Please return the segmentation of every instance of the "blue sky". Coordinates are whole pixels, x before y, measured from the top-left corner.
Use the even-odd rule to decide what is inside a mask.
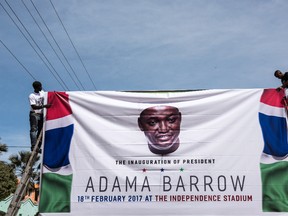
[[[279,85],[279,80],[273,77],[273,72],[277,69],[288,71],[288,51],[287,47],[288,37],[288,0],[120,0],[45,0],[41,1],[29,0],[1,0],[0,11],[0,81],[1,99],[0,114],[0,142],[5,143],[9,146],[9,152],[0,156],[3,160],[17,151],[30,149],[28,112],[29,113],[28,95],[32,90],[33,77],[41,82],[46,91],[143,90],[217,89],[258,88],[271,88]],[[53,7],[54,6],[78,53],[76,53]],[[63,56],[57,47],[62,49]],[[15,22],[23,33],[16,27]],[[44,37],[39,28],[44,32]]]

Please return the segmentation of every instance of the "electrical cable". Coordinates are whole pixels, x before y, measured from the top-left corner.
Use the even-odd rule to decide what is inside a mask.
[[[12,52],[4,43],[0,38],[0,41],[2,44],[8,51],[16,60],[24,69],[32,78],[33,80],[37,80],[36,79],[33,75],[20,61]]]
[[[70,68],[77,80],[80,84],[83,90],[85,90],[84,86],[82,84],[73,68],[69,62],[67,58],[59,45],[59,44],[56,40],[51,31],[47,25],[41,14],[34,3],[32,2],[34,1],[30,0],[31,3],[41,19],[47,30],[55,43],[60,51],[66,62],[69,66]]]
[[[74,83],[77,87],[79,89],[80,89],[78,85],[65,65],[56,51],[43,31],[40,26],[37,22],[35,18],[28,7],[27,6],[23,0],[22,1],[22,2],[25,7],[34,21],[37,26],[45,38],[48,43],[49,43],[50,47],[51,47],[58,58],[59,60],[62,64],[65,69]]]
[[[17,15],[13,9],[7,1],[8,0],[5,0],[6,4],[8,5],[10,9],[13,13],[14,15],[22,26],[26,32],[30,37],[36,46],[44,57],[58,77],[62,82],[68,91],[69,89],[59,74],[53,66],[42,50],[36,42],[30,33]],[[11,19],[11,16],[10,17]],[[50,71],[51,73],[51,70]]]
[[[47,58],[41,49],[35,41],[29,32],[21,21],[17,15],[6,0],[5,1],[7,5],[8,5],[10,9],[14,14],[22,26],[35,44],[38,48],[47,61],[58,76],[58,79],[56,76],[51,70],[47,64],[43,59],[42,57],[31,43],[27,37],[24,33],[16,23],[9,13],[2,4],[0,1],[0,4],[6,13],[16,26],[18,29],[22,34],[30,45],[40,58],[46,66],[57,81],[62,87],[64,89],[69,90],[69,89],[63,80],[55,69],[51,63]],[[62,82],[62,83],[58,80],[60,79]]]
[[[18,146],[16,145],[7,145],[8,148],[29,148],[30,150],[31,146],[29,145]]]
[[[69,40],[73,47],[79,59],[87,74],[95,89],[97,89],[87,69],[84,64],[82,59],[79,54],[73,42],[72,41],[72,40],[62,21],[55,7],[54,6],[54,5],[51,0],[49,0],[59,20],[69,39]]]

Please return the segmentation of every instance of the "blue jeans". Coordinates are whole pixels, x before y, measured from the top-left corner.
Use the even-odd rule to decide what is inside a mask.
[[[39,114],[34,112],[30,112],[29,116],[30,126],[30,131],[31,147],[31,151],[33,151],[35,144],[36,146],[37,139],[42,129],[43,125],[43,114]],[[38,147],[40,148],[41,142],[41,140]]]

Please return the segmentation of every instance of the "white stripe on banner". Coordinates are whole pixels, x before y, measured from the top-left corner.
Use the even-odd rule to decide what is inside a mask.
[[[286,116],[284,108],[277,107],[268,105],[263,103],[260,103],[259,110],[259,112],[269,116],[273,116],[286,118]]]
[[[263,153],[262,153],[260,162],[263,164],[271,164],[279,162],[286,161],[288,162],[288,155],[287,155],[283,157],[277,157]]]
[[[69,165],[59,168],[50,170],[48,169],[44,166],[43,167],[43,173],[50,173],[62,175],[71,175],[72,173],[72,168],[70,164]]]
[[[57,128],[65,127],[70,125],[73,124],[73,120],[72,115],[69,115],[62,118],[58,118],[53,120],[46,121],[46,127],[45,129],[46,131]]]

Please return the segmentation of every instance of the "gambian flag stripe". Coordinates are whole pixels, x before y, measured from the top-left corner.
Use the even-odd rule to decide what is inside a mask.
[[[60,118],[52,120],[48,120],[45,125],[45,130],[47,131],[53,129],[59,128],[62,127],[66,127],[73,124],[73,120],[71,115],[70,115]]]
[[[272,116],[268,116],[261,113],[259,113],[259,118],[262,130],[262,132],[264,140],[264,148],[263,152],[269,155],[275,156],[278,157],[282,157],[288,154],[287,135],[287,126],[286,119],[284,118]]]
[[[71,166],[69,163],[69,165],[61,167],[60,169],[56,168],[58,169],[45,168],[47,167],[43,166],[43,173],[53,173],[61,175],[71,175],[72,173]]]
[[[71,108],[69,104],[69,96],[64,92],[48,92],[48,103],[52,104],[51,108],[47,109],[45,128],[43,164],[40,201],[39,206],[39,212],[43,213],[62,212],[70,212],[70,200],[72,181],[72,171],[69,159],[69,153],[71,141],[73,134],[74,128]]]
[[[44,154],[43,163],[45,166],[53,169],[63,167],[61,166],[66,166],[71,163],[70,162],[68,156],[71,141],[74,127],[74,125],[73,124],[66,127],[53,129],[46,131],[45,136],[45,143]]]
[[[288,155],[287,129],[286,113],[281,99],[284,97],[284,91],[278,92],[274,89],[265,89],[260,99],[259,116],[259,120],[262,131],[264,143],[264,147],[260,163],[262,183],[262,193],[263,195],[262,208],[264,212],[288,212],[288,189],[287,184],[288,180],[288,176],[287,172],[288,168],[287,153]]]

